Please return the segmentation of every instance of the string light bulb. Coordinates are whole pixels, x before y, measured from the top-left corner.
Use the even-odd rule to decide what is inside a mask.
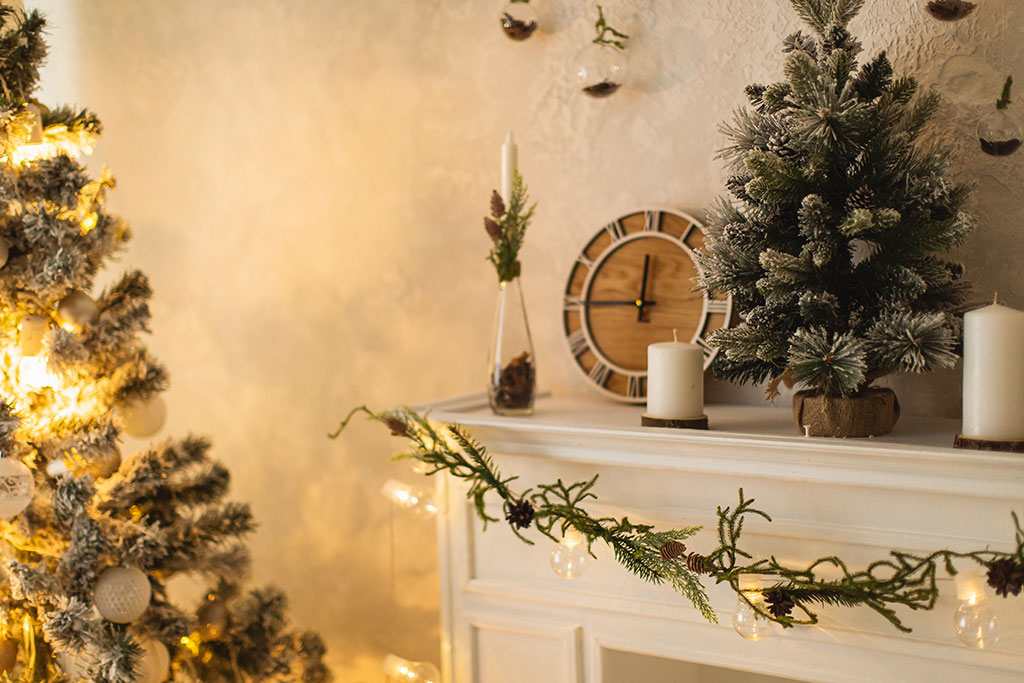
[[[740,576],[740,582],[739,586],[741,594],[737,599],[737,605],[732,621],[734,630],[742,637],[747,640],[756,642],[770,635],[772,630],[772,625],[770,621],[759,614],[751,604],[760,606],[764,604],[763,583],[759,576]]]
[[[585,573],[590,563],[590,557],[585,537],[582,533],[571,527],[564,532],[562,539],[551,552],[550,561],[553,570],[560,576],[566,579],[575,579]]]
[[[954,615],[955,632],[958,639],[966,645],[980,649],[991,647],[998,641],[1001,625],[989,603],[982,575],[976,571],[962,571],[954,577],[959,604]]]
[[[428,518],[437,514],[438,509],[431,495],[425,489],[419,489],[398,480],[388,479],[381,488],[381,493],[392,501],[399,507],[417,517]]]
[[[437,667],[429,662],[412,661],[393,654],[388,654],[383,661],[382,667],[386,683],[441,683],[441,674]]]

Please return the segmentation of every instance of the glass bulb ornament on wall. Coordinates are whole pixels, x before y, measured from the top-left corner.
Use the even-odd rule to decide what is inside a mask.
[[[1020,125],[1015,118],[1008,111],[1011,100],[1012,77],[1007,77],[1003,87],[1001,97],[996,101],[995,110],[988,113],[979,121],[977,132],[982,151],[992,156],[1007,156],[1013,154],[1021,147],[1023,134]]]
[[[441,683],[441,674],[437,667],[429,662],[412,661],[393,654],[388,654],[383,661],[382,670],[385,676],[385,683]]]
[[[584,48],[575,58],[575,75],[580,88],[585,95],[595,98],[605,98],[619,90],[625,82],[627,72],[624,40],[629,36],[609,26],[604,17],[602,7],[598,5],[598,18],[595,24],[596,35],[591,44]]]
[[[397,480],[388,479],[381,488],[381,493],[401,508],[416,517],[427,518],[436,515],[438,510],[432,496],[427,490],[418,488]]]
[[[534,11],[529,4],[529,0],[514,0],[503,7],[500,21],[503,33],[512,41],[522,41],[527,39],[533,34],[537,27],[537,19]]]
[[[593,44],[584,48],[575,58],[576,65],[575,72],[579,86],[584,94],[593,98],[605,98],[615,93],[625,84],[627,75],[627,61],[624,51],[607,45]]]
[[[759,577],[742,576],[740,580],[740,588],[742,595],[737,597],[737,606],[732,619],[733,628],[740,636],[747,640],[756,642],[770,635],[773,629],[772,622],[759,614],[751,605],[752,604],[760,606],[764,604],[763,584]]]
[[[574,528],[569,528],[563,535],[562,539],[551,552],[550,561],[553,570],[560,576],[566,579],[576,579],[586,572],[591,560],[585,536]]]
[[[998,641],[1001,626],[989,603],[985,587],[985,581],[981,574],[975,571],[966,571],[956,574],[955,583],[959,604],[954,614],[954,625],[957,638],[966,645],[980,649],[989,648]]]
[[[948,22],[957,21],[966,17],[972,13],[977,5],[966,0],[927,0],[925,7],[926,11],[933,17],[938,20]]]

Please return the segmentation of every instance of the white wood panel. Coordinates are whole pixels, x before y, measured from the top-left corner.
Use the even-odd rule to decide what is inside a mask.
[[[1024,513],[1024,457],[961,451],[949,447],[957,425],[947,420],[904,420],[891,438],[832,440],[791,436],[788,410],[732,406],[709,407],[713,430],[704,434],[639,428],[639,408],[575,399],[545,399],[531,418],[500,418],[485,410],[460,412],[448,406],[433,417],[463,424],[489,448],[505,474],[518,474],[520,489],[559,478],[570,481],[601,474],[596,490],[601,499],[591,512],[672,526],[699,524],[709,526],[687,543],[693,550],[708,551],[715,545],[714,507],[734,504],[739,486],[776,520],[772,524],[752,519],[745,527],[744,548],[757,555],[775,554],[786,562],[807,562],[823,555],[839,554],[857,567],[883,557],[891,547],[922,553],[941,547],[965,549],[1012,547],[1011,509]],[[709,624],[672,589],[642,583],[620,568],[605,548],[597,548],[598,559],[585,576],[570,583],[553,574],[548,563],[552,542],[532,532],[537,545],[524,545],[501,523],[483,532],[459,482],[450,482],[446,491],[449,509],[441,520],[446,642],[452,647],[445,666],[449,682],[492,681],[472,675],[500,642],[523,648],[531,642],[514,623],[535,622],[582,630],[584,659],[578,670],[582,682],[600,683],[607,651],[638,653],[692,663],[698,673],[716,667],[775,675],[801,681],[1024,681],[1024,599],[991,599],[1003,625],[1003,638],[993,650],[979,651],[962,646],[953,636],[952,615],[956,605],[950,579],[942,579],[943,593],[934,612],[899,613],[914,633],[902,635],[868,609],[823,609],[820,627],[789,629],[759,643],[744,642],[729,626],[737,598],[723,586],[707,587],[721,624]],[[483,641],[471,615],[486,615],[488,629]],[[501,517],[495,500],[491,515]]]
[[[526,681],[541,681],[553,683],[582,683],[582,633],[580,627],[544,621],[511,617],[506,614],[489,616],[478,615],[468,617],[473,633],[475,668],[474,680],[478,683],[522,683]]]

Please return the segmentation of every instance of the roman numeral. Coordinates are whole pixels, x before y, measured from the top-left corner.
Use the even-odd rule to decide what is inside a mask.
[[[605,229],[610,235],[612,242],[614,242],[626,236],[625,231],[620,221],[617,220],[605,226]]]
[[[576,260],[587,268],[589,269],[593,267],[594,261],[585,254],[582,253],[578,255]]]
[[[630,375],[628,379],[627,396],[631,398],[642,398],[644,395],[642,388],[643,378],[639,376],[634,376]]]
[[[722,300],[708,299],[705,302],[706,309],[709,314],[723,314],[727,313],[729,306],[729,299]]]
[[[574,357],[578,357],[590,348],[582,328],[572,333],[568,338],[570,349]]]
[[[661,216],[660,212],[647,211],[645,214],[645,221],[644,230],[650,232],[660,231],[661,225]]]
[[[715,350],[714,347],[711,347],[706,340],[699,336],[698,336],[692,341],[702,347],[704,359],[706,363],[708,359]]]
[[[600,387],[604,387],[611,375],[612,370],[601,362],[601,361],[597,361],[588,373],[591,380]]]
[[[583,307],[582,298],[578,295],[566,295],[564,298],[563,308],[568,311],[581,311]]]

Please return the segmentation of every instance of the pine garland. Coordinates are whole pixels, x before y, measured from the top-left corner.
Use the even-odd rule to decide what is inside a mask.
[[[684,541],[702,530],[700,525],[658,531],[651,525],[633,523],[626,517],[592,517],[583,504],[598,499],[594,490],[598,477],[567,484],[561,480],[519,492],[510,487],[519,477],[502,475],[484,446],[458,425],[438,425],[407,407],[378,413],[362,405],[351,410],[329,438],[337,439],[358,413],[385,425],[393,435],[409,439],[411,449],[394,457],[398,460],[415,460],[427,466],[425,474],[447,473],[470,484],[467,494],[484,526],[499,520],[486,512],[486,495],[494,493],[501,499],[503,512],[512,532],[527,545],[535,542],[522,533],[531,527],[556,543],[572,527],[586,538],[588,552],[593,556],[592,544],[599,540],[611,548],[617,562],[641,580],[657,585],[666,583],[689,600],[707,621],[718,623],[700,576],[707,576],[718,584],[725,583],[761,617],[785,626],[817,624],[820,606],[869,607],[900,631],[910,632],[895,609],[931,610],[939,595],[936,579],[941,570],[952,576],[958,573],[953,561],[959,559],[975,563],[987,572],[989,584],[1003,597],[1020,594],[1024,585],[1024,530],[1016,513],[1011,513],[1015,529],[1013,552],[986,550],[959,552],[943,549],[921,556],[897,550],[855,572],[838,556],[824,556],[805,566],[788,566],[772,556],[756,559],[741,547],[743,526],[749,516],[772,520],[739,490],[737,505],[716,508],[718,547],[705,555],[686,552]],[[772,581],[762,592],[765,600],[753,600],[741,587],[743,576],[756,576]],[[825,569],[841,572],[839,580],[820,577]]]

